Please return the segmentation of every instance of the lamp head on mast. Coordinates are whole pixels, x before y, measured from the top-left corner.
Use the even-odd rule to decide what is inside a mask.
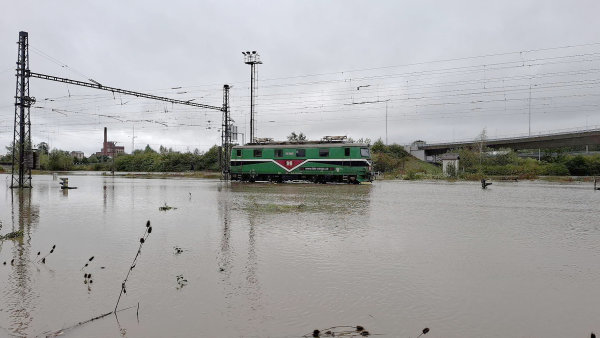
[[[260,60],[260,56],[257,51],[251,51],[253,52],[248,51],[244,52],[242,50],[242,54],[244,55],[244,63],[249,64],[262,64],[262,61]]]

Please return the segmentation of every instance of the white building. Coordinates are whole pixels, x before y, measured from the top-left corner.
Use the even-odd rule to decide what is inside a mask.
[[[442,161],[442,165],[443,173],[448,176],[454,176],[458,174],[459,166],[459,162],[460,158],[458,154],[454,153],[448,153],[441,155],[440,158]]]
[[[72,151],[71,150],[70,155],[75,158],[79,161],[83,160],[84,156],[84,152],[80,151]]]

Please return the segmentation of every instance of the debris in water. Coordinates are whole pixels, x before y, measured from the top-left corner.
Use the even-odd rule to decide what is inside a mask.
[[[430,329],[426,327],[426,328],[423,329],[421,334],[418,335],[420,336],[417,336],[417,338],[422,336],[423,335],[427,334],[430,330]]]
[[[338,336],[351,337],[370,336],[372,334],[368,331],[362,326],[358,325],[356,326],[336,326],[325,329],[320,330],[316,328],[311,334],[307,334],[301,337],[334,337]]]
[[[487,189],[487,186],[492,185],[492,183],[488,183],[486,179],[481,179],[481,183],[482,189]]]
[[[42,257],[42,259],[37,262],[40,262],[42,263],[45,264],[46,258],[47,257],[54,252],[54,251],[56,247],[56,245],[53,245],[49,253]],[[39,256],[41,252],[37,252],[39,253],[37,255]]]
[[[168,204],[166,203],[165,202],[164,206],[159,207],[160,212],[161,211],[165,211],[173,209],[177,209],[177,208],[166,205]]]
[[[181,254],[184,250],[181,248],[177,246],[174,246],[174,254],[179,255],[177,254]]]
[[[88,323],[105,317],[109,315],[114,313],[116,315],[117,312],[119,312],[134,308],[134,306],[131,306],[126,308],[119,310],[115,312],[113,311],[105,313],[87,320],[79,322],[69,327],[57,330],[58,331],[48,331],[38,336],[55,337],[61,335],[62,335],[67,331],[79,326],[81,326]]]
[[[117,315],[117,313],[134,307],[128,307],[123,309],[117,310],[122,294],[126,294],[126,283],[129,277],[131,272],[135,266],[138,258],[141,252],[142,247],[145,240],[140,242],[140,244],[135,257],[121,286],[121,290],[114,309],[113,311],[105,313],[87,320],[79,322],[69,327],[57,330],[58,331],[48,331],[43,334],[45,336],[51,336],[53,337],[64,334],[65,331],[70,330],[74,328],[88,323],[105,317],[111,314]],[[88,290],[90,290],[89,284],[92,284],[93,282],[91,273],[84,273],[84,284],[88,284]],[[143,239],[148,239],[151,229],[149,220],[146,225],[146,230],[142,238]],[[88,263],[93,260],[94,256],[92,256],[88,261]],[[55,249],[56,245],[53,245],[51,252]],[[45,258],[46,257],[42,258],[42,262],[45,262]],[[138,312],[139,310],[139,302],[138,304]],[[106,267],[101,267],[102,270]]]
[[[176,275],[177,284],[178,282],[178,287],[175,288],[178,289],[178,290],[184,287],[188,283],[187,279],[184,278],[183,275],[178,275],[177,277]]]

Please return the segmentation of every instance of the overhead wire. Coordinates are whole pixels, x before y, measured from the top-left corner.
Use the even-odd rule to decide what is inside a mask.
[[[590,51],[580,51],[566,55],[535,56],[536,52],[600,46],[600,43],[585,44],[439,60],[400,65],[364,68],[335,72],[267,78],[262,79],[256,107],[257,118],[264,123],[276,117],[278,125],[286,125],[285,118],[292,124],[298,124],[300,118],[303,123],[329,121],[335,122],[351,119],[377,120],[377,111],[370,107],[356,108],[348,104],[385,99],[390,103],[390,121],[399,118],[432,119],[437,118],[460,118],[491,115],[500,108],[472,106],[504,104],[504,116],[520,114],[524,107],[515,106],[507,107],[508,103],[550,100],[554,102],[547,114],[559,114],[560,101],[579,99],[598,99],[596,93],[600,79],[592,76],[600,71],[596,64],[600,59],[600,52]],[[115,110],[123,107],[122,102],[110,94],[82,94],[69,92],[68,95],[48,97],[49,112],[62,112],[68,116],[58,115],[54,120],[69,118],[71,122],[61,122],[61,128],[75,122],[82,126],[111,123],[116,125],[142,121],[138,116],[147,115],[149,119],[167,124],[149,128],[189,128],[212,125],[220,126],[219,112],[210,112],[182,107],[169,109],[164,105],[133,97],[126,103],[132,111],[118,112],[128,117],[117,116]],[[242,123],[247,113],[247,86],[230,89],[231,115]],[[218,97],[216,89],[206,89],[209,85],[177,86],[151,90],[155,93],[193,97],[201,93]],[[511,55],[519,56],[518,60],[503,60],[456,66],[442,66],[446,63],[496,57],[505,57]],[[35,52],[61,67],[77,73],[84,78],[88,77],[35,47]],[[365,74],[393,69],[419,67],[432,64],[443,64],[432,69],[419,69],[380,74]],[[279,81],[321,77],[333,75],[337,78],[295,82]],[[432,107],[455,107],[463,112],[435,112]],[[524,95],[533,80],[536,97],[529,99]],[[568,67],[585,64],[592,65],[581,69],[545,69],[549,67]],[[359,94],[354,85],[359,82],[370,82],[374,86],[362,88]],[[306,114],[321,114],[321,119],[306,119]],[[522,73],[535,68],[547,70],[540,73]],[[170,124],[156,117],[169,115]],[[212,123],[197,123],[199,116]],[[361,116],[353,117],[348,113],[359,112]],[[414,115],[407,115],[405,110],[415,111]],[[567,94],[573,90],[578,90],[578,94]],[[313,87],[306,91],[303,87]],[[594,107],[594,102],[586,106]]]

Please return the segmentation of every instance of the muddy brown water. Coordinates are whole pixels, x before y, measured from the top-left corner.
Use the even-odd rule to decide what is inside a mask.
[[[589,337],[590,331],[600,332],[600,192],[594,192],[590,183],[498,182],[483,191],[478,183],[412,182],[376,182],[372,185],[228,184],[212,180],[172,179],[139,179],[68,174],[73,191],[61,191],[51,176],[33,176],[33,190],[20,194],[10,192],[8,175],[0,175],[0,234],[23,228],[24,239],[0,241],[0,336],[34,336],[57,330],[112,310],[148,219],[154,228],[127,283],[127,292],[118,307],[139,306],[139,322],[134,308],[96,321],[64,333],[69,337],[299,337],[315,329],[339,325],[364,325],[370,332],[392,337],[416,337],[425,326],[431,329],[426,337]],[[45,256],[54,244],[56,249],[43,264],[35,262],[38,250]],[[84,272],[92,273],[93,284],[84,284]],[[92,255],[94,259],[86,270],[80,270]],[[165,203],[177,209],[158,211]],[[179,288],[178,275],[188,282]]]

